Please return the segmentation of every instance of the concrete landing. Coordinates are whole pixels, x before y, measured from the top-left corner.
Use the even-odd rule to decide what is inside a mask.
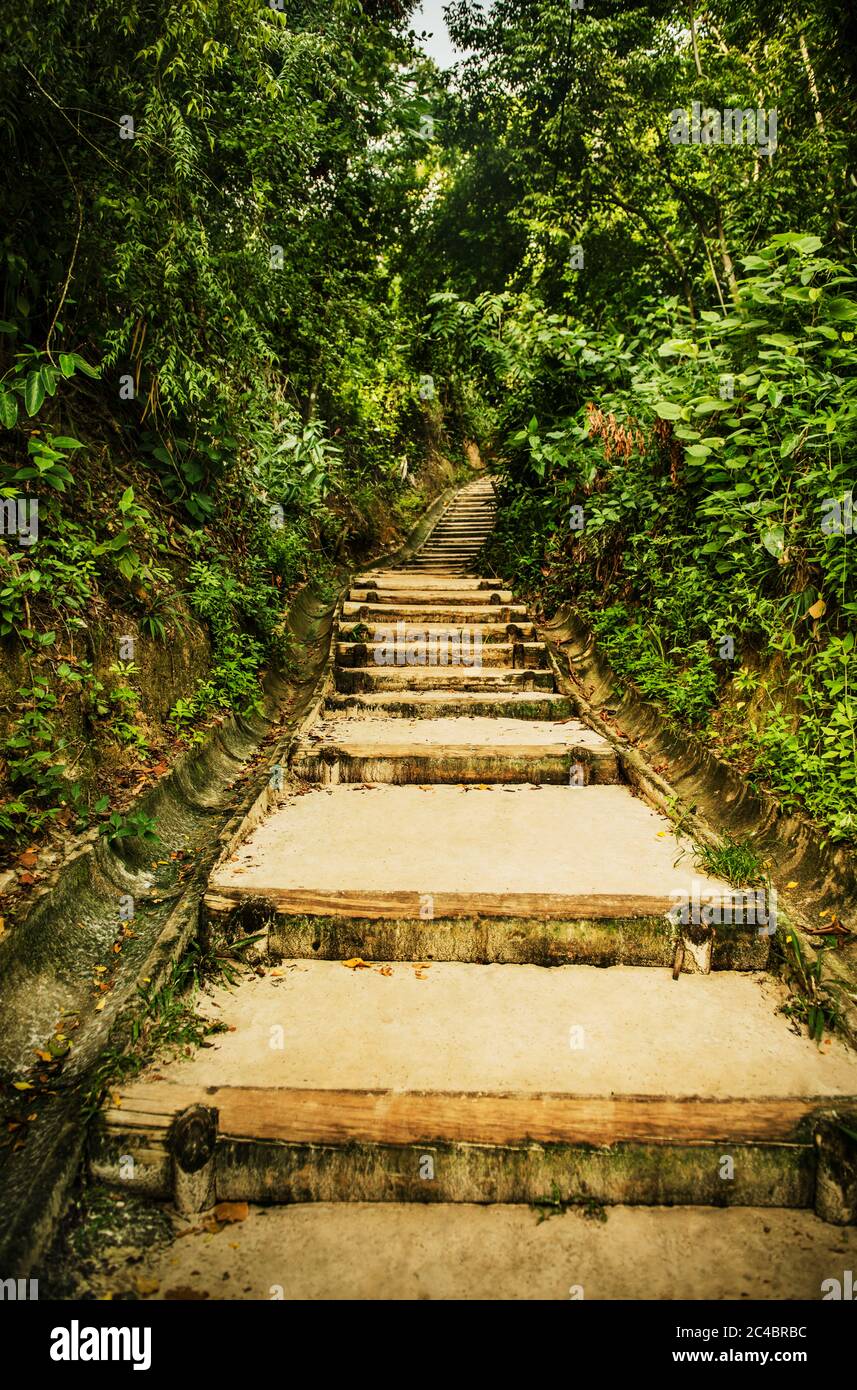
[[[778,1209],[673,1207],[613,1207],[604,1221],[575,1209],[540,1222],[536,1211],[517,1206],[373,1204],[327,1204],[251,1208],[246,1220],[212,1233],[191,1217],[178,1228],[184,1237],[165,1247],[132,1249],[133,1264],[117,1249],[116,1268],[93,1273],[95,1297],[131,1292],[162,1300],[183,1289],[213,1300],[448,1300],[452,1301],[747,1300],[817,1301],[823,1297],[822,1282],[857,1267],[857,1228],[835,1229],[808,1212]],[[771,1312],[767,1323],[795,1321],[793,1317]]]
[[[432,895],[435,916],[476,914],[521,917],[636,916],[668,911],[674,904],[671,892],[690,892],[694,879],[702,884],[701,892],[729,895],[727,883],[705,878],[681,850],[668,823],[622,786],[492,786],[467,788],[441,785],[364,787],[343,785],[290,796],[210,878],[209,897],[234,903],[261,899],[281,911],[348,912],[363,916],[420,916],[422,897]]]
[[[805,1036],[797,1036],[777,1010],[787,996],[773,981],[754,976],[725,972],[672,979],[668,971],[635,967],[557,967],[397,963],[365,969],[350,969],[341,962],[301,961],[284,964],[277,973],[248,979],[238,991],[216,988],[201,1010],[231,1028],[191,1057],[158,1064],[155,1086],[172,1084],[197,1089],[245,1087],[423,1094],[423,1112],[430,1106],[430,1094],[576,1097],[741,1100],[786,1099],[849,1096],[857,1093],[857,1072],[852,1053],[837,1039],[821,1050]]]

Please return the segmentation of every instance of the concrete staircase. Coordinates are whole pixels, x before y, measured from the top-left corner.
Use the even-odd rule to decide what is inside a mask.
[[[493,521],[493,489],[486,478],[462,490],[412,564],[358,575],[337,617],[332,684],[320,719],[296,741],[281,803],[212,874],[205,905],[215,928],[265,933],[267,969],[233,991],[217,990],[212,1005],[229,1029],[211,1048],[167,1063],[123,1088],[103,1113],[92,1154],[92,1170],[104,1181],[117,1182],[121,1158],[133,1157],[132,1186],[192,1211],[218,1200],[282,1202],[526,1203],[553,1191],[569,1203],[814,1207],[833,1220],[848,1220],[849,1200],[830,1139],[831,1114],[855,1109],[853,1056],[836,1040],[821,1050],[788,1028],[777,983],[763,974],[771,942],[753,930],[687,932],[681,977],[673,977],[678,930],[666,912],[695,886],[713,902],[731,900],[731,885],[702,875],[666,820],[630,792],[614,747],[577,719],[527,611],[502,581],[470,572]]]

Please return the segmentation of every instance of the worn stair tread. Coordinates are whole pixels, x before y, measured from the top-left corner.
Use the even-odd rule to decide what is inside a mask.
[[[501,1146],[530,1143],[608,1146],[620,1143],[797,1143],[812,1118],[835,1105],[829,1094],[797,1099],[777,1095],[748,1101],[661,1097],[582,1097],[537,1093],[517,1095],[417,1091],[331,1090],[303,1087],[178,1083],[167,1080],[137,1083],[117,1093],[119,1103],[105,1109],[104,1123],[119,1132],[168,1130],[173,1117],[195,1104],[217,1108],[221,1136],[248,1140],[319,1144],[380,1143],[384,1144],[469,1143]],[[854,1096],[837,1101],[851,1106]]]
[[[229,1237],[212,1238],[210,1224],[193,1226],[173,1245],[152,1244],[134,1267],[136,1276],[148,1275],[162,1300],[176,1287],[213,1300],[269,1297],[273,1289],[288,1303],[383,1303],[416,1300],[518,1303],[522,1300],[554,1301],[559,1309],[585,1290],[585,1300],[818,1300],[832,1271],[857,1268],[857,1229],[827,1226],[811,1212],[767,1207],[613,1206],[607,1222],[569,1218],[537,1222],[527,1205],[405,1201],[296,1203],[251,1208],[247,1219],[229,1229]]]
[[[501,708],[536,705],[545,711],[545,719],[550,720],[556,711],[565,712],[570,706],[570,698],[553,690],[539,690],[531,692],[499,691],[488,696],[478,691],[447,692],[429,689],[402,693],[383,691],[350,695],[333,692],[328,702],[332,708],[352,710],[386,710],[395,709],[404,702],[429,711],[438,706],[445,707],[451,704],[462,711],[476,710],[487,702],[493,707]]]
[[[477,634],[486,642],[506,642],[509,638],[509,626],[515,627],[523,640],[534,640],[536,627],[530,622],[505,623],[501,622],[487,623],[473,623],[468,616],[464,624],[403,622],[403,635],[406,640],[413,640],[425,634],[436,636],[447,635],[463,626]],[[391,624],[350,619],[339,623],[337,630],[337,641],[353,641],[355,629],[368,629],[367,643],[373,643],[387,639],[391,631]]]
[[[510,585],[502,579],[472,576],[451,577],[447,576],[415,575],[411,570],[387,571],[368,572],[355,576],[352,585],[358,589],[370,584],[384,591],[401,587],[407,589],[423,587],[428,589],[439,588],[448,588],[457,593],[467,593],[498,589],[511,589]]]
[[[421,718],[456,717],[463,715],[478,715],[488,717],[497,714],[514,718],[535,719],[541,716],[549,720],[557,716],[572,717],[574,708],[568,697],[553,691],[498,691],[491,693],[472,691],[421,690],[409,692],[374,691],[356,694],[330,693],[325,706],[330,711],[344,711],[355,717],[375,717],[380,713],[395,719],[417,715]]]
[[[316,724],[294,747],[290,765],[297,776],[319,782],[439,783],[460,782],[569,782],[573,771],[579,781],[618,782],[620,770],[612,744],[579,723],[488,719],[390,720],[351,720],[333,717]]]
[[[335,658],[338,665],[350,668],[364,669],[371,666],[404,668],[416,664],[433,667],[459,664],[463,654],[471,667],[476,665],[493,667],[543,669],[547,666],[547,648],[542,642],[508,639],[483,643],[475,626],[465,623],[460,625],[448,626],[432,633],[417,629],[409,634],[403,630],[399,632],[392,625],[375,641],[336,640]]]
[[[457,590],[449,586],[442,588],[436,586],[422,590],[413,586],[394,589],[368,589],[352,585],[347,601],[351,603],[387,605],[428,603],[437,606],[446,605],[452,607],[459,606],[466,611],[471,607],[506,606],[514,603],[512,591],[507,589]],[[497,605],[491,602],[493,597]]]
[[[408,601],[388,605],[371,601],[358,603],[347,600],[342,605],[342,617],[359,617],[365,608],[367,621],[381,622],[392,619],[422,618],[426,621],[460,623],[464,609],[455,602],[432,600],[421,605],[409,598]],[[523,605],[513,603],[496,605],[483,604],[468,606],[465,620],[497,622],[501,612],[510,614],[509,621],[527,620],[527,610]]]
[[[336,667],[334,673],[337,690],[348,693],[377,690],[397,690],[404,691],[431,688],[450,690],[469,689],[493,692],[505,689],[531,690],[540,689],[553,689],[554,679],[551,670],[530,666],[522,667],[447,665],[401,667],[397,666],[374,665],[354,667],[348,666]]]
[[[406,719],[391,721],[387,719],[356,720],[345,717],[323,719],[314,725],[298,746],[326,745],[400,748],[407,751],[416,748],[456,747],[489,751],[506,747],[521,751],[549,748],[569,751],[584,747],[594,755],[614,757],[612,745],[600,735],[579,721],[534,721],[481,717],[442,718],[430,720]]]
[[[422,897],[432,894],[434,916],[482,915],[528,917],[634,917],[669,911],[678,894],[700,884],[700,892],[732,897],[730,885],[697,872],[689,853],[682,853],[668,823],[622,786],[555,786],[497,785],[469,788],[434,784],[425,786],[341,785],[292,795],[248,836],[232,857],[216,867],[209,881],[209,899],[222,902],[263,901],[280,911],[366,916],[419,917]],[[621,835],[623,854],[614,850]]]
[[[219,1108],[221,1132],[251,1137],[342,1142],[359,1138],[397,1144],[432,1139],[498,1144],[526,1141],[606,1144],[625,1141],[793,1140],[806,1116],[822,1108],[850,1108],[857,1092],[853,1056],[839,1040],[823,1052],[806,1037],[795,1035],[777,1009],[785,995],[775,983],[732,973],[684,977],[676,985],[666,971],[636,967],[557,967],[399,963],[355,971],[338,962],[300,961],[244,983],[239,991],[218,987],[204,1008],[231,1030],[213,1036],[211,1047],[158,1064],[159,1081],[143,1078],[122,1088],[116,1123],[176,1112],[197,1101]]]

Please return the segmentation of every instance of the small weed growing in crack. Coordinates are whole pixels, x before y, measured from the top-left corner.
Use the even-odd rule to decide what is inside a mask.
[[[749,843],[726,835],[720,845],[712,845],[700,843],[694,845],[694,859],[696,866],[710,876],[721,878],[737,886],[747,886],[759,884],[766,878],[764,862]]]
[[[537,1224],[541,1224],[553,1216],[563,1214],[570,1210],[576,1210],[586,1219],[596,1220],[603,1223],[607,1221],[608,1217],[605,1206],[591,1197],[582,1202],[564,1199],[557,1183],[552,1181],[550,1195],[536,1199],[530,1204],[537,1217]]]
[[[807,955],[795,931],[788,931],[777,943],[783,978],[792,996],[781,1012],[788,1017],[805,1026],[811,1038],[818,1043],[826,1031],[845,1031],[842,1010],[841,995],[844,989],[838,982],[823,978],[827,952],[836,948],[836,942],[826,942],[816,948],[814,959]]]

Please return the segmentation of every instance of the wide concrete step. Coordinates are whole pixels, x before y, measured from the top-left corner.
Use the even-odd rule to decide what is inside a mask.
[[[366,691],[421,689],[429,688],[453,690],[460,689],[495,691],[510,689],[532,690],[553,688],[554,678],[551,671],[530,668],[447,666],[416,666],[405,667],[376,665],[371,667],[336,667],[334,672],[336,689],[344,693],[356,693]]]
[[[298,961],[244,983],[239,991],[215,988],[206,1009],[226,1030],[192,1056],[159,1062],[156,1072],[114,1089],[95,1138],[90,1166],[99,1180],[166,1199],[175,1193],[183,1114],[196,1105],[207,1108],[216,1127],[211,1165],[197,1172],[196,1193],[216,1200],[531,1202],[543,1200],[555,1182],[563,1200],[597,1203],[812,1206],[824,1153],[813,1140],[828,1114],[857,1104],[852,1054],[837,1040],[823,1051],[776,1013],[784,997],[773,983],[731,973],[684,977],[677,983],[663,970],[394,963],[360,970],[338,962]]]
[[[568,1305],[569,1299],[662,1301],[705,1300],[818,1301],[833,1270],[857,1268],[857,1229],[830,1226],[809,1210],[745,1206],[615,1206],[601,1214],[581,1192],[579,1210],[565,1212],[548,1189],[539,1197],[541,1221],[527,1205],[445,1203],[424,1195],[420,1201],[352,1202],[250,1206],[247,1218],[216,1239],[203,1221],[189,1224],[174,1243],[131,1249],[126,1282],[159,1290],[153,1298],[257,1300],[277,1290],[289,1302],[501,1301],[514,1305],[526,1299]],[[110,1294],[123,1285],[114,1245],[103,1285]],[[581,1213],[609,1219],[581,1219]]]
[[[276,912],[399,918],[451,917],[478,915],[542,919],[642,917],[665,914],[676,905],[677,894],[709,894],[715,905],[732,900],[730,885],[698,873],[689,852],[682,852],[669,823],[620,785],[558,786],[486,785],[470,787],[427,784],[423,786],[331,786],[289,796],[210,877],[206,904],[219,911],[251,902]]]
[[[504,691],[487,694],[476,691],[459,691],[424,690],[407,692],[374,692],[351,695],[331,692],[325,705],[329,710],[348,713],[355,717],[375,717],[379,715],[394,718],[443,718],[463,716],[500,717],[529,720],[573,718],[575,711],[574,703],[566,696],[550,691],[536,691],[523,693]]]
[[[542,642],[508,641],[483,642],[478,627],[463,624],[431,633],[417,630],[409,637],[392,627],[377,641],[339,642],[335,643],[335,661],[342,667],[430,665],[439,666],[461,662],[463,652],[469,661],[486,667],[543,668],[547,665],[547,650]]]
[[[326,784],[357,782],[398,784],[523,782],[567,784],[573,777],[578,786],[590,783],[614,783],[620,780],[616,756],[611,744],[580,723],[554,723],[496,719],[356,720],[329,718],[318,723],[294,748],[291,764],[295,776]]]
[[[529,620],[526,606],[516,603],[461,603],[458,598],[434,598],[411,595],[394,603],[387,600],[369,599],[365,602],[343,601],[341,619],[359,618],[367,622],[405,621],[444,624],[466,622],[523,622]]]

